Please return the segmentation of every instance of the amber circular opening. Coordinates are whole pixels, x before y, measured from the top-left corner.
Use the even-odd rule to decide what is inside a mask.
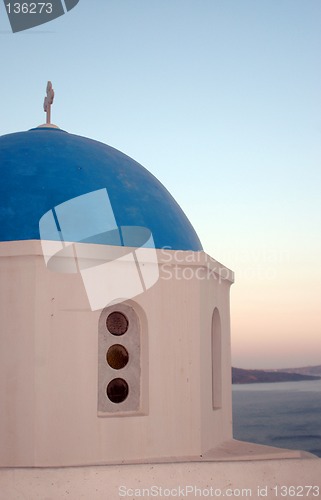
[[[128,352],[125,347],[119,344],[113,344],[108,350],[106,356],[107,363],[113,368],[117,370],[124,368],[127,365],[129,357]]]
[[[125,334],[128,328],[128,321],[125,315],[119,311],[115,311],[108,315],[106,322],[106,325],[108,330],[111,334],[119,336]]]
[[[120,378],[115,378],[109,382],[106,392],[109,399],[114,403],[119,403],[123,402],[127,398],[129,390],[128,385],[126,381]]]

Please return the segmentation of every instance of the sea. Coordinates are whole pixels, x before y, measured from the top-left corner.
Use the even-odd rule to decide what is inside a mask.
[[[305,450],[321,457],[321,380],[308,381],[244,384],[233,385],[233,430],[235,439],[274,446],[282,448]]]

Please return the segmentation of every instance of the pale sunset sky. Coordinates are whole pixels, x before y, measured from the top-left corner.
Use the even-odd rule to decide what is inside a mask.
[[[321,146],[321,1],[315,0],[80,0],[79,4],[67,14],[49,23],[21,33],[12,34],[3,1],[0,5],[1,103],[0,135],[32,128],[46,121],[42,108],[47,80],[52,80],[56,95],[51,120],[67,131],[102,141],[122,151],[143,165],[163,183],[182,207],[200,237],[205,251],[235,272],[235,283],[231,289],[232,358],[234,366],[246,368],[279,368],[321,364]]]

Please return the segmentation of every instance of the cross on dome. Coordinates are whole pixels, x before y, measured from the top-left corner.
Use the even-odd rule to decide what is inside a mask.
[[[47,94],[44,100],[44,110],[47,114],[46,119],[46,124],[50,124],[51,122],[51,106],[53,102],[54,98],[54,89],[53,89],[51,81],[48,81],[46,90],[46,94]]]

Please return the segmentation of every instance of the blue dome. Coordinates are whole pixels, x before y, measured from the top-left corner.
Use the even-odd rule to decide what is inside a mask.
[[[0,241],[55,239],[61,238],[61,231],[65,230],[64,239],[70,241],[85,241],[95,243],[110,243],[134,247],[122,237],[119,241],[102,237],[102,234],[113,234],[113,229],[138,227],[148,229],[152,234],[155,247],[177,250],[202,250],[201,243],[191,224],[179,206],[163,185],[141,165],[122,153],[104,144],[57,129],[44,127],[0,137]],[[59,231],[51,231],[49,221],[46,227],[46,216],[49,212],[54,217]],[[64,230],[58,227],[63,219]],[[70,209],[74,211],[70,217]],[[41,227],[46,228],[41,233]]]

